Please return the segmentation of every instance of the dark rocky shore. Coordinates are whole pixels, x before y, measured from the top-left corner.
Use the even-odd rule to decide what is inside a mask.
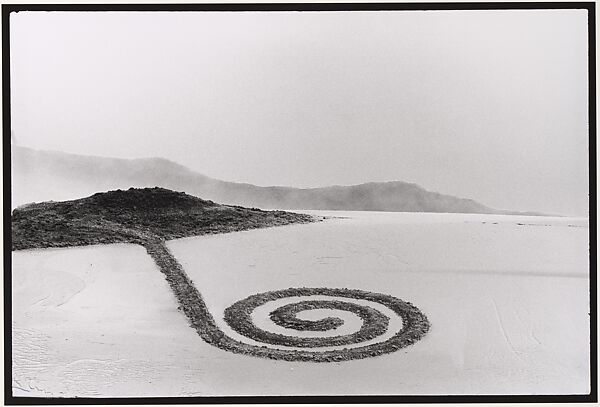
[[[79,246],[112,243],[132,243],[143,244],[147,240],[165,240],[209,234],[223,233],[283,225],[314,222],[318,219],[309,215],[280,211],[266,211],[235,206],[222,205],[185,194],[161,188],[128,189],[118,190],[95,194],[89,197],[71,201],[34,203],[17,208],[12,212],[12,250],[39,248]]]

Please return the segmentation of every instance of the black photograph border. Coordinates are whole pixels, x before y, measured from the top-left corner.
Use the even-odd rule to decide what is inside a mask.
[[[3,240],[4,270],[3,274],[4,296],[4,404],[9,405],[49,405],[158,404],[323,404],[402,403],[548,403],[597,402],[597,312],[596,177],[596,51],[595,2],[481,2],[439,3],[249,3],[227,4],[62,4],[2,4],[2,65],[3,141],[2,145],[3,171]],[[144,12],[163,11],[220,11],[224,12],[273,11],[368,11],[481,10],[530,10],[534,9],[586,9],[588,14],[588,57],[589,185],[590,291],[590,393],[582,395],[421,395],[299,396],[222,396],[188,397],[51,398],[35,397],[16,397],[12,395],[12,363],[11,222],[11,140],[10,55],[10,14],[22,11],[69,11],[80,12],[109,11],[140,11]]]

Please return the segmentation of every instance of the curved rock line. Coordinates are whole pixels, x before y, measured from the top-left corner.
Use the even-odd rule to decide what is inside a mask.
[[[411,304],[391,296],[359,290],[326,288],[292,288],[252,295],[237,302],[225,310],[225,320],[231,328],[240,334],[256,341],[268,344],[304,348],[354,345],[376,338],[388,330],[389,317],[374,308],[342,300],[340,298],[364,300],[380,304],[388,308],[402,319],[402,328],[387,340],[369,345],[325,351],[270,348],[241,342],[225,334],[217,325],[201,295],[192,283],[179,263],[169,251],[163,240],[146,238],[141,242],[167,279],[183,311],[202,339],[208,343],[221,349],[235,353],[278,360],[317,362],[336,362],[370,357],[391,353],[414,343],[423,337],[430,327],[427,317]],[[359,331],[352,334],[317,338],[304,338],[273,333],[262,330],[253,324],[251,316],[254,309],[268,302],[289,297],[309,297],[305,300],[282,306],[271,312],[270,319],[280,326],[301,331],[324,331],[340,327],[344,322],[339,318],[326,318],[316,321],[307,321],[297,318],[296,314],[302,311],[317,309],[336,309],[352,312],[361,318],[363,323]],[[310,300],[310,296],[321,295],[339,297],[333,300]]]

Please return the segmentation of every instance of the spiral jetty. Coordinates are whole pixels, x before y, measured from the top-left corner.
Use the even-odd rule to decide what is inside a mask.
[[[416,342],[426,334],[429,328],[427,317],[412,304],[388,295],[346,288],[292,288],[255,294],[237,302],[225,310],[225,321],[236,332],[255,341],[271,345],[293,347],[301,349],[283,349],[245,343],[228,336],[219,328],[202,297],[181,266],[165,245],[166,240],[209,234],[223,233],[274,226],[313,222],[323,220],[309,215],[278,211],[265,211],[234,206],[222,205],[185,194],[161,188],[130,189],[125,191],[120,190],[98,193],[86,198],[62,202],[47,202],[25,205],[14,210],[12,214],[12,250],[77,246],[112,243],[132,243],[142,245],[156,263],[168,282],[191,325],[206,342],[221,349],[240,354],[286,361],[335,362],[371,357],[394,352]],[[298,312],[317,309],[335,309],[351,312],[361,318],[363,325],[353,334],[324,337],[299,337],[272,333],[256,327],[252,321],[251,315],[254,309],[268,302],[288,297],[307,298],[280,307],[271,312],[270,317],[276,325],[299,331],[328,331],[344,324],[343,319],[330,317],[315,321],[303,320],[297,317]],[[389,317],[372,307],[347,301],[343,299],[363,300],[383,305],[402,319],[402,328],[387,340],[338,350],[304,350],[308,348],[356,345],[368,341],[372,342],[388,330]],[[333,296],[332,300],[310,300],[310,296]]]

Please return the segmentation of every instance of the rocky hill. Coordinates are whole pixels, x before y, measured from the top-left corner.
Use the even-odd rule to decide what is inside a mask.
[[[148,242],[208,234],[219,233],[298,223],[311,222],[317,220],[309,215],[278,211],[265,211],[234,206],[222,205],[185,194],[161,188],[151,188],[137,189],[131,188],[127,190],[118,190],[95,194],[86,198],[62,202],[48,202],[26,205],[14,210],[12,214],[12,250],[51,247],[59,247],[122,242],[144,244]]]

